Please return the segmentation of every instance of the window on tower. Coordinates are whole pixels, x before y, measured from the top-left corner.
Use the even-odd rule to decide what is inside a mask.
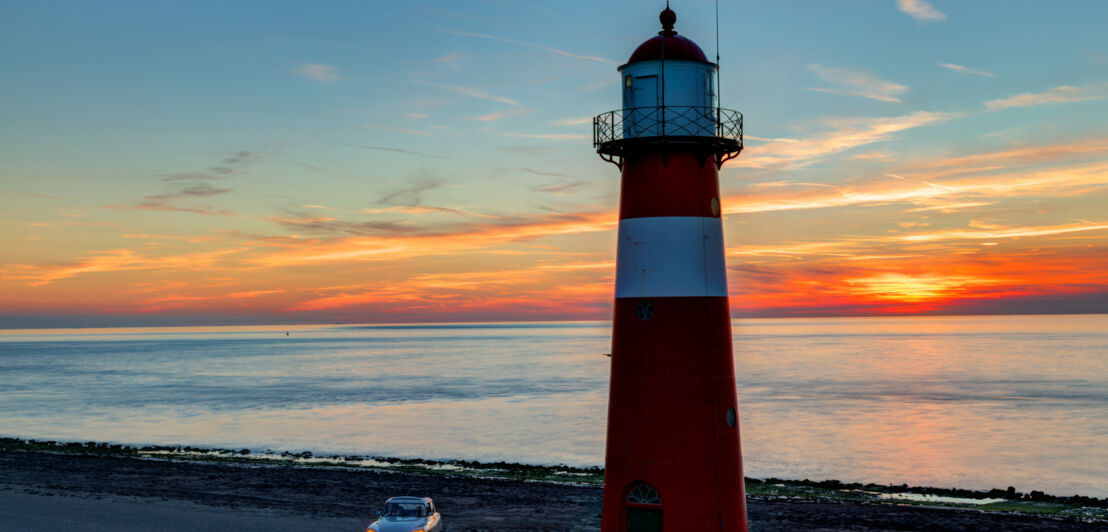
[[[662,501],[657,491],[650,484],[639,484],[630,491],[627,498],[627,502],[632,504],[655,505],[661,505]]]
[[[637,483],[629,490],[624,507],[624,514],[623,518],[627,532],[663,532],[663,512],[661,496],[653,486],[643,483]]]

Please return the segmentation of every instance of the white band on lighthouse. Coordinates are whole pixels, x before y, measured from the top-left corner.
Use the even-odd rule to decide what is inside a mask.
[[[726,273],[721,219],[717,218],[699,217],[648,217],[625,219],[619,222],[615,298],[652,297],[704,297],[727,296]]]

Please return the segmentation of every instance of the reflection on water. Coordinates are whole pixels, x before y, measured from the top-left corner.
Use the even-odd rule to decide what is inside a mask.
[[[735,333],[745,457],[751,474],[780,474],[784,476],[984,488],[1014,486],[1066,493],[1108,493],[1108,416],[1108,315],[1086,316],[946,317],[807,320],[755,320],[736,323]]]
[[[320,326],[0,331],[0,434],[22,437],[303,450],[324,452],[598,465],[602,463],[608,373],[610,329],[606,322],[380,326]],[[793,319],[735,321],[735,346],[744,455],[747,475],[985,488],[1015,486],[1018,490],[1108,496],[1108,375],[1108,316],[1053,316]]]

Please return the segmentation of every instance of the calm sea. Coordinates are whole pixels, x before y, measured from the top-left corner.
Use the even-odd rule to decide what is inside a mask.
[[[0,331],[0,434],[25,438],[208,446],[390,456],[599,465],[603,463],[610,326],[606,323],[525,323],[509,324],[26,330]],[[735,320],[734,335],[746,475],[974,488],[1040,489],[1049,493],[1108,496],[1108,315],[931,317]]]

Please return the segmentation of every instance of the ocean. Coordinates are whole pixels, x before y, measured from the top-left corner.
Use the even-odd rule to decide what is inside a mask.
[[[173,328],[0,330],[0,435],[25,438],[266,450],[590,466],[603,464],[611,324],[603,322],[420,325],[323,325]],[[742,444],[747,477],[869,482],[981,489],[1013,487],[1062,495],[1108,496],[1108,315],[743,319],[733,323]]]

